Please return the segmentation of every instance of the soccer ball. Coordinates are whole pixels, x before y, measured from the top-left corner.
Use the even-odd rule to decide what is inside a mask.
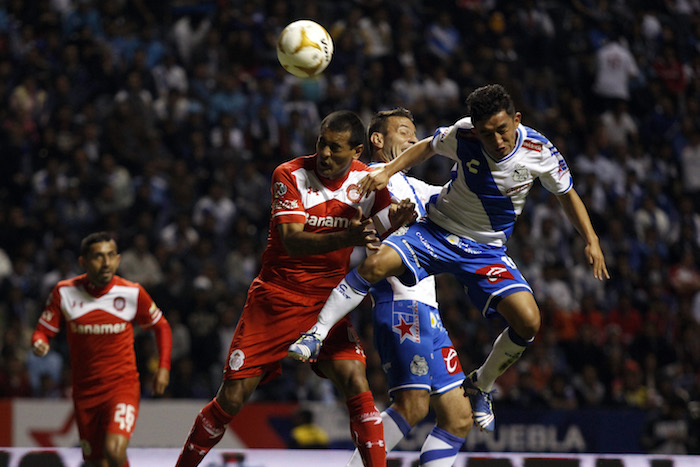
[[[322,72],[330,63],[334,49],[332,39],[326,30],[319,24],[310,20],[298,20],[287,25],[281,33],[277,42],[277,56],[280,63],[289,73],[302,78],[310,78]]]

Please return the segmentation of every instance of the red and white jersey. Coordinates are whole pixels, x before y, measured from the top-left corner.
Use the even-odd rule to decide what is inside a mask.
[[[138,374],[136,366],[132,320],[147,328],[164,319],[162,313],[142,286],[115,275],[106,287],[97,289],[89,283],[85,274],[67,280],[59,282],[53,289],[37,325],[36,329],[50,338],[55,336],[65,324],[71,359],[74,397],[83,397],[96,395],[123,383],[133,384],[138,382]]]
[[[327,233],[345,230],[361,206],[364,217],[371,217],[391,205],[391,196],[387,189],[372,193],[361,199],[358,190],[358,183],[371,169],[362,162],[354,160],[346,177],[335,180],[329,180],[318,176],[315,170],[315,155],[295,158],[277,167],[272,175],[272,205],[269,237],[267,246],[262,258],[262,269],[259,277],[264,281],[269,281],[298,292],[325,297],[340,282],[347,272],[353,247],[348,247],[324,254],[290,257],[282,244],[277,225],[285,223],[303,223],[305,232]]]

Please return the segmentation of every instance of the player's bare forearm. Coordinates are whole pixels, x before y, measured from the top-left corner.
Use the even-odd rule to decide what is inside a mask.
[[[397,157],[385,165],[373,171],[363,178],[359,183],[359,192],[361,196],[365,196],[371,192],[383,189],[387,186],[390,178],[397,173],[411,168],[425,161],[434,155],[435,153],[431,145],[432,138],[430,137],[419,142],[405,150]]]
[[[604,256],[600,246],[599,239],[593,227],[585,205],[575,190],[573,189],[563,195],[559,195],[558,199],[563,207],[568,218],[579,233],[586,240],[585,254],[588,261],[592,268],[594,276],[599,280],[608,279],[610,278],[605,262]]]
[[[154,376],[153,389],[153,393],[158,396],[163,395],[169,383],[170,370],[163,368],[159,368],[156,372]]]
[[[348,228],[343,231],[324,233],[307,232],[303,230],[304,225],[299,223],[286,223],[278,226],[282,242],[288,254],[293,257],[322,254],[349,247],[369,245],[380,240],[375,229],[369,227],[370,219],[363,219],[361,208],[354,218],[350,220]]]

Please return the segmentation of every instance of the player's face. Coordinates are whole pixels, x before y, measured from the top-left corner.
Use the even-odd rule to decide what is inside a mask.
[[[99,287],[107,285],[112,279],[120,263],[120,256],[117,252],[117,248],[116,244],[113,240],[106,242],[98,242],[91,245],[87,254],[79,258],[80,265],[86,270],[88,279],[91,283]]]
[[[316,166],[317,173],[323,177],[332,180],[344,177],[348,172],[353,160],[358,159],[362,153],[363,145],[351,147],[349,140],[351,135],[350,131],[337,132],[329,129],[324,129],[318,137],[316,148],[317,149]]]
[[[501,159],[511,153],[515,147],[516,141],[516,130],[522,115],[518,112],[512,117],[504,110],[502,110],[486,120],[474,123],[476,135],[489,155],[498,160]]]
[[[387,162],[391,161],[408,148],[417,142],[416,129],[414,124],[409,118],[403,117],[390,117],[387,122],[387,131],[383,138],[383,146],[381,152],[382,159]]]

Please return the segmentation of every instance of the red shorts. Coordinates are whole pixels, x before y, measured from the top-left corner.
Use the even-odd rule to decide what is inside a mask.
[[[243,312],[233,336],[224,372],[224,380],[242,379],[263,375],[261,385],[282,374],[280,361],[287,356],[288,348],[299,336],[313,326],[326,299],[306,294],[300,294],[256,278],[251,285]],[[366,363],[366,358],[358,337],[349,319],[346,317],[333,327],[321,349],[319,360],[356,360]]]
[[[83,398],[74,400],[75,415],[84,459],[92,461],[104,458],[104,446],[106,433],[120,434],[130,439],[134,429],[138,415],[140,398],[140,387],[138,383],[112,390],[98,397]]]

